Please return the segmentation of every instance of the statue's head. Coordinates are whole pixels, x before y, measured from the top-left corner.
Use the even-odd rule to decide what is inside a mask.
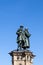
[[[23,28],[23,25],[20,25],[20,28]]]
[[[28,28],[25,28],[25,31],[28,31]]]
[[[20,29],[23,29],[23,26],[21,24]]]

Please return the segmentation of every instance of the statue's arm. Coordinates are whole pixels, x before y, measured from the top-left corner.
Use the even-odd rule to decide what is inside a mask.
[[[19,30],[17,30],[16,34],[19,34]]]

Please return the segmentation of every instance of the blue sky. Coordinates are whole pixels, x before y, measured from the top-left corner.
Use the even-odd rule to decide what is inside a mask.
[[[39,65],[37,64],[42,65],[43,65],[43,0],[0,0],[0,65],[12,65],[11,62],[11,58],[9,54],[8,53],[13,50],[17,48],[16,37],[17,37],[16,32],[19,27],[21,24],[25,26],[23,27],[28,27],[28,29],[31,34],[30,41],[30,45],[31,45],[29,50],[31,50],[36,56],[34,59],[33,65]]]

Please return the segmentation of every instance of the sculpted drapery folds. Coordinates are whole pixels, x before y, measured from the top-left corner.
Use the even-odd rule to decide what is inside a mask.
[[[17,39],[18,47],[19,51],[21,49],[25,49],[30,47],[29,36],[30,38],[30,32],[29,34],[28,29],[25,28],[25,30],[23,26],[19,26],[21,27],[17,30],[16,35],[17,33]]]

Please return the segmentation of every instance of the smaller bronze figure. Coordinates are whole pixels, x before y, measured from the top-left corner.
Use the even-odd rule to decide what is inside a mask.
[[[25,28],[24,32],[25,36],[25,44],[24,42],[23,48],[26,48],[24,49],[29,48],[30,48],[30,45],[29,38],[31,34],[27,31],[29,30]]]
[[[30,32],[29,34],[28,29],[24,29],[23,25],[22,27],[21,25],[19,29],[18,29],[16,33],[18,36],[17,37],[18,49],[20,50],[25,49],[30,47],[29,36],[30,38]]]

